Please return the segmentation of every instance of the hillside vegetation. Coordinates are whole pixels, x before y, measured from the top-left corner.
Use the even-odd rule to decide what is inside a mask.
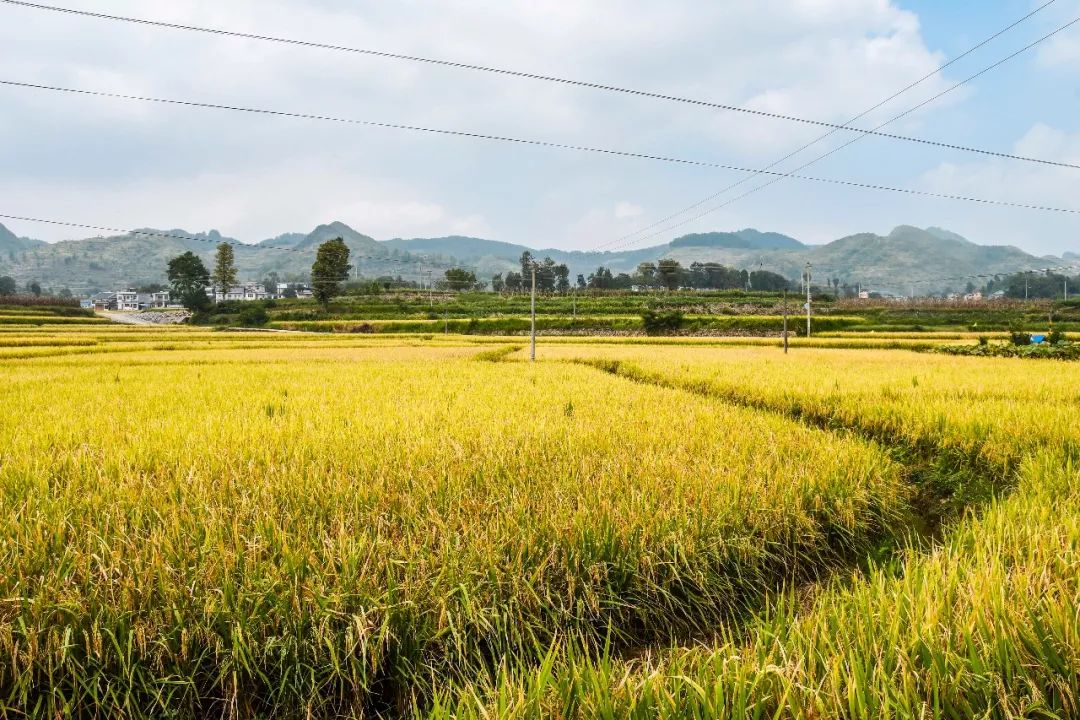
[[[616,273],[632,273],[640,263],[672,258],[687,267],[696,262],[717,262],[736,269],[772,271],[791,279],[799,278],[807,261],[813,264],[815,278],[833,280],[875,291],[907,295],[916,280],[921,293],[963,288],[964,282],[921,282],[941,277],[1004,274],[1062,264],[1060,259],[1035,257],[1014,247],[980,246],[946,230],[900,226],[886,236],[863,232],[822,245],[808,245],[782,234],[751,229],[686,235],[667,244],[638,249],[607,252],[528,248],[524,245],[459,236],[377,241],[336,220],[306,233],[286,233],[256,244],[237,244],[236,259],[241,279],[258,281],[275,272],[281,279],[307,279],[318,243],[341,236],[351,250],[357,273],[364,278],[400,277],[418,282],[422,268],[439,275],[448,268],[464,265],[486,283],[496,274],[517,270],[523,252],[569,266],[571,277],[593,273],[600,265]],[[162,282],[168,260],[189,250],[209,261],[218,242],[238,242],[215,231],[193,234],[180,230],[152,230],[116,237],[101,237],[47,244],[15,236],[0,224],[0,275],[12,275],[20,284],[34,280],[55,291],[65,287],[77,293]],[[927,275],[927,268],[935,268],[934,278]]]

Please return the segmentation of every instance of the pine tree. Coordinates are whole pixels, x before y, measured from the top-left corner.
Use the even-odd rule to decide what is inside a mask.
[[[231,245],[227,243],[220,243],[217,248],[215,267],[212,277],[213,285],[224,295],[237,283],[237,269],[235,265],[234,251]]]

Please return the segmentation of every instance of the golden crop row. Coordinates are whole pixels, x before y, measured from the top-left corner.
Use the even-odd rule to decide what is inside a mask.
[[[497,678],[444,692],[427,714],[433,717],[769,717],[805,720],[824,717],[895,718],[924,717],[1075,717],[1080,715],[1080,474],[1077,463],[1077,368],[1069,364],[916,355],[907,353],[802,351],[785,356],[768,350],[670,350],[658,355],[637,349],[584,347],[545,349],[545,356],[589,362],[639,381],[683,388],[728,402],[773,410],[877,438],[882,444],[914,450],[927,447],[939,461],[954,454],[1007,481],[992,498],[969,498],[973,512],[947,525],[942,543],[913,549],[862,576],[839,577],[807,607],[795,591],[779,598],[742,630],[725,627],[713,648],[673,648],[635,660],[583,654],[570,643],[555,647],[544,664],[530,668],[506,666]]]
[[[900,468],[868,443],[805,427],[778,416],[723,406],[687,393],[645,386],[575,366],[482,363],[453,357],[473,347],[294,347],[291,339],[277,348],[163,351],[5,362],[0,396],[0,615],[0,708],[15,715],[33,708],[54,716],[76,707],[109,716],[351,712],[425,695],[436,681],[471,679],[499,658],[526,666],[539,661],[553,642],[573,636],[594,649],[609,641],[624,648],[711,633],[719,619],[738,617],[784,583],[809,580],[866,553],[880,538],[902,531],[908,519],[908,490]]]

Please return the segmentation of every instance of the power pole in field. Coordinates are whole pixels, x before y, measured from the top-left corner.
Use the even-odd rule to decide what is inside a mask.
[[[531,264],[531,322],[530,345],[530,358],[531,362],[535,362],[536,358],[536,263]]]
[[[788,354],[788,303],[787,290],[784,290],[783,299],[783,342],[784,354]]]
[[[809,338],[811,333],[811,289],[812,267],[811,263],[807,262],[805,268],[805,277],[806,299],[805,309],[806,311],[806,337]]]

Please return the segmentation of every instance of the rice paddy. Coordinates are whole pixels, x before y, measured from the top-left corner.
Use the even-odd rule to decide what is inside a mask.
[[[953,357],[858,345],[864,338],[821,339],[837,346],[737,345],[691,338],[544,339],[535,365],[524,361],[520,338],[242,333],[92,325],[5,328],[0,339],[0,650],[0,717],[568,717],[1062,717],[1080,715],[1080,484],[1076,462],[1080,370],[1069,364]]]

